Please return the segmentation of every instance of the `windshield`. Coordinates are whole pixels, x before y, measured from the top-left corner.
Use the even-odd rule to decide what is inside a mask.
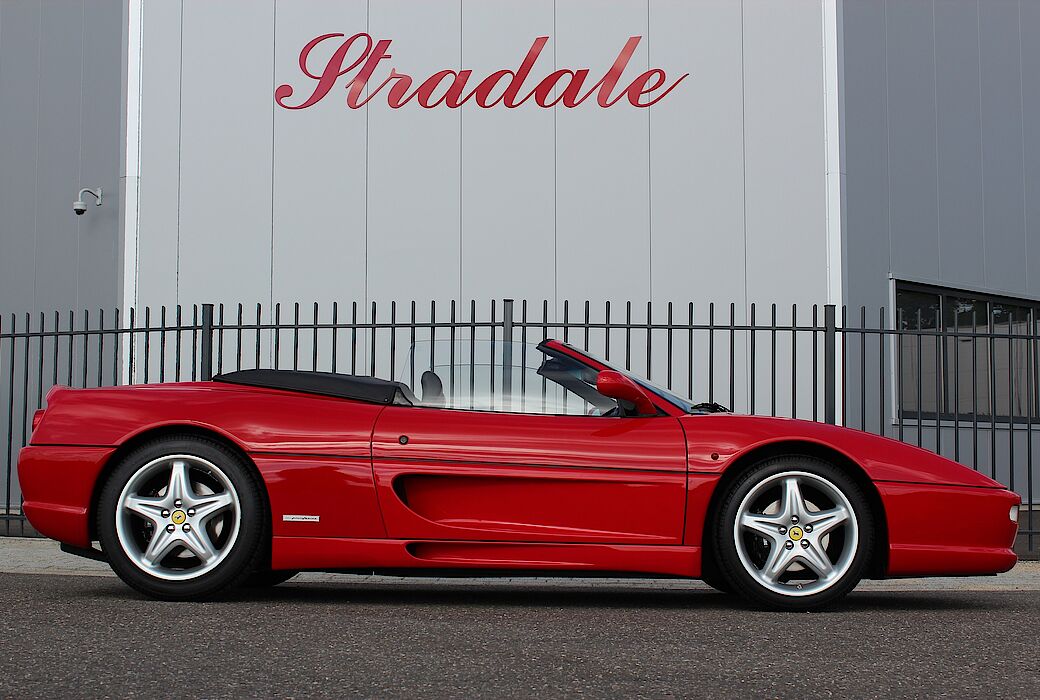
[[[619,372],[649,391],[686,413],[697,414],[705,413],[728,412],[726,408],[718,404],[712,403],[697,403],[682,397],[639,376],[634,374],[630,371],[605,360],[585,350],[581,350],[565,343],[570,348],[602,364],[612,370]]]

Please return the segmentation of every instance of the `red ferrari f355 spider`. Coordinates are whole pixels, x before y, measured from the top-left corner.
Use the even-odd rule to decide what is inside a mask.
[[[499,343],[489,356],[470,356],[465,364],[423,359],[417,383],[316,372],[247,369],[218,376],[213,381],[76,390],[56,387],[35,419],[31,442],[20,454],[19,475],[27,518],[42,534],[62,542],[66,551],[104,559],[132,588],[162,599],[206,599],[239,585],[275,585],[301,570],[410,573],[584,575],[603,574],[699,578],[765,606],[794,610],[823,606],[849,593],[863,577],[995,574],[1013,567],[1019,497],[993,480],[928,451],[858,431],[798,420],[736,415],[714,404],[695,405],[560,341],[546,340],[537,346]]]

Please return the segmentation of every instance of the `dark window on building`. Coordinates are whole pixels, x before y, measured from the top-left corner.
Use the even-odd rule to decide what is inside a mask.
[[[903,331],[899,339],[900,412],[903,419],[930,418],[970,420],[1025,420],[1038,417],[1036,382],[1036,348],[1031,352],[1040,303],[897,282],[896,315],[899,330]]]

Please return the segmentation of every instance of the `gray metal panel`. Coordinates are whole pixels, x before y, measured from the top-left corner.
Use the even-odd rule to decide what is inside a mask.
[[[274,301],[283,303],[334,300],[346,301],[363,300],[365,295],[366,191],[366,109],[352,110],[345,106],[345,89],[340,88],[319,104],[305,110],[293,111],[277,108],[274,115],[273,210],[274,225],[272,279]],[[275,85],[290,83],[297,87],[299,100],[308,94],[314,84],[302,76],[297,63],[300,50],[308,41],[322,34],[337,31],[350,36],[365,29],[368,20],[366,2],[359,0],[333,3],[311,0],[304,2],[279,2],[276,8]],[[320,70],[339,43],[331,40],[311,57],[312,70]],[[259,202],[266,205],[266,196],[258,192]],[[263,237],[257,233],[254,238],[258,243]]]
[[[369,104],[368,208],[368,299],[382,303],[392,300],[457,300],[461,292],[460,226],[461,212],[461,111],[443,108],[425,109],[412,102],[399,109],[390,109],[384,93]],[[397,0],[371,4],[370,31],[374,37],[392,39],[392,64],[410,75],[426,77],[438,70],[459,67],[461,45],[461,12],[458,0],[441,0],[419,3]]]
[[[0,128],[0,203],[5,215],[0,230],[0,312],[114,306],[119,283],[119,171],[121,27],[122,3],[116,0],[94,3],[4,3],[0,9]],[[92,206],[82,218],[71,213],[71,203],[80,187],[104,187],[104,207]]]
[[[529,101],[516,109],[484,109],[470,103],[462,107],[462,300],[510,297],[555,302],[555,238],[554,113]],[[480,0],[466,0],[463,4],[463,65],[474,71],[474,80],[508,66],[515,70],[537,36],[553,36],[553,3],[549,0],[513,0],[491,3]],[[553,68],[550,44],[533,72],[535,76],[547,75]]]
[[[143,37],[141,56],[140,173],[137,292],[136,297],[138,306],[175,305],[177,301],[180,185],[179,181],[180,157],[181,28],[182,4],[180,0],[165,2],[144,2],[142,8]]]
[[[80,180],[84,186],[102,186],[104,191],[104,205],[78,218],[79,231],[78,292],[80,305],[90,308],[104,308],[110,311],[121,304],[119,281],[122,273],[121,258],[120,222],[121,196],[119,184],[121,144],[122,78],[112,69],[121,65],[123,50],[123,0],[92,0],[85,2],[82,19],[84,78],[79,87],[81,91]],[[63,193],[63,200],[57,209],[67,217],[69,193]],[[103,76],[90,75],[95,70],[106,72]]]
[[[78,157],[80,142],[81,86],[79,80],[70,80],[69,66],[80,64],[83,54],[83,3],[73,5],[43,3],[41,18],[47,50],[41,50],[37,156],[38,160],[36,201],[36,308],[49,309],[66,307],[83,308],[78,295],[79,249],[84,244],[79,235],[80,219],[99,214],[92,199],[87,199],[90,210],[81,218],[71,212],[71,203],[80,187],[99,184],[82,182]],[[68,89],[54,89],[61,85]]]
[[[646,110],[620,105],[603,110],[590,99],[574,109],[556,109],[557,155],[557,286],[559,299],[631,301],[638,306],[650,298],[649,174],[649,115]],[[559,68],[588,68],[595,81],[606,72],[630,36],[647,34],[647,3],[634,0],[615,1],[607,6],[593,0],[580,0],[556,4],[556,60]],[[620,82],[626,84],[648,65],[647,43],[644,38]],[[596,29],[590,32],[590,18]]]
[[[854,306],[865,305],[869,308],[878,308],[888,303],[887,277],[890,267],[889,187],[888,138],[885,25],[885,4],[874,0],[844,0],[845,130],[847,189],[845,252],[847,262],[844,294],[847,302]]]
[[[979,83],[978,4],[975,0],[954,0],[935,4],[935,47],[936,137],[938,153],[937,178],[941,278],[960,280],[963,285],[985,285],[983,237],[983,200],[981,110],[978,92],[975,88]]]
[[[901,0],[887,3],[887,35],[888,59],[890,188],[892,264],[895,275],[938,278],[940,273],[938,249],[937,160],[935,136],[936,108],[934,84],[936,71],[931,0]]]
[[[749,302],[814,303],[826,298],[826,226],[824,117],[825,113],[822,39],[823,27],[821,3],[776,3],[771,0],[749,0],[744,6],[745,184],[745,209],[747,236],[746,272]]]
[[[1040,73],[1040,43],[1033,38],[1040,36],[1040,3],[1021,4],[1021,23],[1019,27],[1019,41],[1022,53],[1022,74],[1031,78],[1022,82],[1023,98],[1024,207],[1028,278],[1028,295],[1040,298],[1040,80],[1035,79]]]
[[[274,7],[272,1],[238,0],[215,3],[204,0],[184,0],[180,183],[180,302],[190,304],[211,301],[252,303],[270,298],[271,293],[273,62]]]
[[[1018,30],[1018,2],[1006,0],[988,0],[979,4],[979,38],[981,49],[981,80],[983,167],[985,182],[985,257],[987,286],[1000,288],[1014,294],[1024,294],[1026,290],[1027,263],[1023,207],[1023,159],[1022,87]],[[1037,74],[1035,68],[1030,73],[1035,80]]]
[[[9,326],[9,314],[34,309],[36,158],[37,93],[40,87],[38,57],[40,7],[38,2],[0,3],[0,179],[0,261],[0,310],[5,328]]]
[[[671,0],[650,5],[650,65],[666,67],[673,80],[686,71],[692,74],[667,99],[650,108],[651,243],[652,297],[656,300],[687,302],[692,299],[722,302],[745,302],[743,152],[742,21],[740,4],[727,0],[693,3]]]
[[[1035,4],[1001,0],[990,2],[878,2],[847,0],[844,26],[849,184],[849,251],[868,251],[860,264],[849,264],[850,302],[875,304],[883,297],[882,280],[886,276],[1012,295],[1040,295],[1040,283],[1033,283],[1030,262],[1040,261],[1038,230],[1029,221],[1038,217],[1035,171],[1040,158],[1035,116],[1040,104],[1034,77],[1040,70],[1040,56],[1030,39],[1040,27],[1040,12]],[[878,177],[889,179],[890,265],[869,254],[870,245],[886,242],[859,222],[880,218],[869,210],[887,204],[875,191]],[[881,150],[889,154],[890,164],[878,163]],[[884,28],[877,25],[879,12],[887,14]],[[875,107],[883,97],[885,109]]]

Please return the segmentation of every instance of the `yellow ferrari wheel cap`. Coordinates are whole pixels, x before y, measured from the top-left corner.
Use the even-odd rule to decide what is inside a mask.
[[[174,524],[182,524],[186,519],[186,513],[182,510],[176,510],[171,514],[171,519]]]
[[[791,540],[796,541],[800,540],[803,536],[803,532],[802,528],[796,526],[789,529],[789,536]]]

